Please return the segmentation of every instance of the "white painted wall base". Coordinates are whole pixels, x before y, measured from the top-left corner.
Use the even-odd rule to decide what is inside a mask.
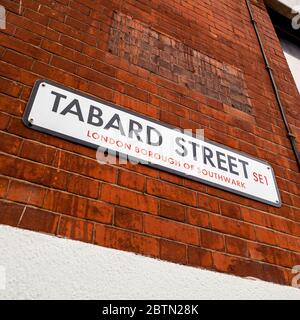
[[[0,299],[198,299],[300,299],[300,289],[278,285],[262,281],[251,280],[161,261],[133,254],[42,234],[6,226],[0,226]]]

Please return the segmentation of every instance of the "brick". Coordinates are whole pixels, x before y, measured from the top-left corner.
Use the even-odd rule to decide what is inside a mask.
[[[79,197],[74,197],[73,203],[70,211],[72,215],[76,217],[106,224],[111,224],[113,215],[113,207],[110,205],[104,202],[93,200],[91,200]]]
[[[176,201],[185,204],[192,206],[196,206],[197,204],[197,199],[196,192],[183,188],[169,184],[160,182],[160,181],[148,179],[146,189],[147,189],[147,193],[170,200]]]
[[[8,125],[10,120],[10,116],[4,113],[0,112],[0,128],[1,130],[5,130],[6,129]]]
[[[183,185],[183,178],[173,174],[166,172],[162,172],[162,170],[159,174],[161,180],[167,181],[172,183],[175,184],[179,185]]]
[[[148,256],[157,257],[159,256],[159,241],[155,238],[142,235],[137,233],[115,229],[110,227],[106,227],[101,225],[96,225],[96,229],[95,244],[96,244],[125,251],[135,252]]]
[[[64,190],[66,189],[67,173],[61,170],[48,167],[45,167],[45,172],[46,178],[44,183],[47,186],[59,189]]]
[[[94,69],[109,76],[114,77],[116,76],[117,69],[112,66],[108,64],[103,63],[103,62],[98,60],[94,60],[92,65]]]
[[[147,103],[149,100],[149,96],[148,92],[141,90],[134,86],[125,86],[124,93],[125,91],[126,95],[130,96],[136,99]]]
[[[60,236],[69,238],[74,240],[78,240],[86,242],[93,242],[93,234],[94,224],[92,223],[81,220],[69,218],[70,217],[62,217],[59,223],[58,235]]]
[[[157,178],[159,174],[157,170],[153,168],[145,166],[133,164],[129,162],[126,165],[126,169],[139,173],[140,173],[147,177],[147,176]]]
[[[82,51],[84,44],[80,41],[76,39],[74,39],[68,36],[62,34],[60,40],[60,42],[62,45],[67,47],[78,51]]]
[[[22,115],[25,108],[25,103],[13,97],[8,96],[0,94],[0,110],[8,113],[11,114],[19,116]]]
[[[212,268],[212,264],[213,262],[212,258],[212,254],[210,251],[200,248],[192,247],[188,247],[188,264],[194,266],[206,268]]]
[[[0,177],[0,198],[4,198],[6,195],[9,182],[9,180],[8,179],[4,177]]]
[[[47,6],[41,5],[40,10],[39,8],[39,13],[45,16],[47,16],[53,19],[59,20],[59,21],[63,22],[65,18],[65,14],[63,12],[56,10],[53,9]]]
[[[88,197],[93,198],[98,198],[99,190],[99,185],[98,181],[86,178],[81,176],[69,174],[68,178],[67,179],[67,185],[66,190],[69,192]]]
[[[259,227],[256,227],[255,229],[256,239],[257,241],[272,245],[276,245],[276,239],[274,231],[272,230],[267,229]]]
[[[72,29],[76,29],[81,31],[85,33],[89,33],[94,34],[96,33],[95,28],[91,27],[90,27],[84,23],[82,23],[68,16],[67,16],[64,22],[66,26],[67,25],[68,25],[72,27]]]
[[[207,212],[200,210],[199,210],[192,208],[187,208],[186,219],[186,221],[190,224],[206,228],[210,226],[209,218],[209,214]]]
[[[219,200],[216,200],[218,199],[212,197],[205,194],[199,194],[198,199],[199,197],[198,204],[199,208],[201,208],[207,211],[219,213]]]
[[[115,182],[117,175],[117,170],[111,166],[105,165],[100,165],[96,160],[77,155],[70,153],[65,152],[61,152],[61,154],[59,154],[59,158],[60,168],[68,171],[73,172],[96,179],[108,182]]]
[[[40,61],[49,62],[50,57],[49,53],[39,48],[26,43],[22,41],[7,35],[3,33],[1,33],[0,38],[2,45],[8,48],[16,51],[23,54],[28,55],[28,56]]]
[[[165,123],[171,125],[175,127],[180,127],[180,117],[174,114],[169,112],[161,111],[160,114],[160,120]]]
[[[117,103],[116,104],[124,107],[153,118],[158,120],[159,116],[159,110],[151,105],[137,100],[130,97],[126,95],[117,92],[115,93],[114,94],[114,103]]]
[[[52,19],[50,19],[48,26],[51,29],[66,35],[76,38],[76,39],[80,38],[81,34],[80,32],[76,27],[72,29],[71,27],[59,21]]]
[[[113,101],[114,94],[113,90],[110,89],[101,85],[96,84],[98,83],[88,82],[89,81],[79,79],[79,81],[78,88],[83,91],[87,93],[91,94],[99,98],[103,99],[107,101]]]
[[[22,89],[22,86],[10,80],[2,78],[0,78],[0,92],[10,95],[14,97],[19,97],[21,93]]]
[[[155,214],[157,214],[158,210],[158,202],[155,198],[147,196],[143,194],[132,191],[117,187],[118,186],[108,185],[106,184],[102,186],[101,193],[101,199],[108,202],[113,204],[138,210]]]
[[[11,201],[20,202],[40,207],[44,204],[43,203],[46,191],[43,188],[33,185],[19,181],[11,181],[7,192],[7,196],[6,198]]]
[[[243,220],[245,221],[259,225],[265,226],[266,225],[266,221],[267,219],[266,214],[256,210],[249,208],[242,207],[241,210],[241,215]]]
[[[184,222],[185,220],[185,207],[179,204],[164,200],[160,200],[159,211],[159,215],[163,217],[178,221]]]
[[[202,184],[198,182],[186,179],[185,178],[183,185],[184,183],[184,186],[193,190],[201,192],[206,192],[207,190],[207,189],[206,185]]]
[[[75,60],[76,54],[75,56],[75,51],[62,45],[58,43],[47,39],[43,39],[41,45],[41,47],[45,50],[54,54],[65,58],[72,61],[77,61]]]
[[[24,209],[24,206],[15,204],[14,203],[6,202],[0,200],[0,213],[1,211],[0,218],[0,224],[3,224],[13,226],[17,226],[18,223],[21,217],[22,213]]]
[[[225,242],[224,235],[219,233],[214,232],[209,230],[205,230],[201,229],[200,231],[201,237],[201,247],[213,250],[224,251],[225,249]]]
[[[6,0],[2,0],[2,4],[6,9],[7,11],[16,12],[14,13],[19,13],[19,3],[12,1]]]
[[[121,228],[142,232],[143,230],[143,215],[140,213],[136,211],[123,208],[117,208],[115,209],[114,220],[114,225]]]
[[[36,80],[39,79],[37,75],[27,71],[23,69],[21,73],[19,68],[7,63],[0,61],[0,73],[1,75],[5,75],[6,78],[11,79],[14,81],[18,81],[24,84],[29,85],[33,85]]]
[[[58,82],[63,83],[67,86],[74,87],[72,88],[76,87],[79,80],[79,78],[70,73],[68,73],[53,66],[50,68],[48,64],[39,61],[35,61],[33,65],[32,70],[33,72],[38,74],[51,80]]]
[[[43,38],[39,35],[35,33],[25,29],[21,28],[17,28],[16,32],[15,33],[15,37],[21,40],[21,41],[25,41],[25,42],[35,46],[40,46],[42,39]],[[33,61],[34,60],[31,60],[31,66]],[[20,63],[22,63],[21,61]]]
[[[2,174],[35,183],[48,186],[57,187],[63,188],[64,180],[65,178],[63,172],[60,172],[48,167],[45,167],[39,164],[27,161],[17,158],[2,154],[0,157],[0,167]]]
[[[56,150],[45,145],[31,141],[24,141],[20,152],[20,156],[27,159],[35,161],[41,163],[50,165],[53,164],[55,158],[56,152]]]
[[[26,180],[30,182],[48,186],[57,187],[63,188],[64,184],[64,173],[60,172],[48,167],[45,167],[36,163],[29,162],[18,158],[8,157],[4,155],[0,156],[1,160],[1,166],[2,172],[8,175],[19,179]]]
[[[25,55],[23,55],[11,50],[6,50],[6,51],[2,57],[2,60],[6,62],[10,63],[21,68],[28,70],[30,70],[31,67],[33,63],[33,59]]]
[[[181,97],[181,104],[182,104],[187,107],[192,109],[197,110],[199,103],[196,101],[188,97]]]
[[[23,140],[18,137],[2,132],[0,132],[0,151],[12,154],[17,154],[20,148],[22,141]]]
[[[127,72],[123,70],[118,69],[117,72],[115,72],[118,79],[127,83],[131,84],[140,88],[146,91],[156,94],[157,92],[157,87],[153,84],[149,82],[144,79],[133,74]]]
[[[59,219],[59,216],[50,212],[42,210],[27,207],[21,220],[19,224],[19,227],[32,230],[46,233],[55,234],[56,232]]]
[[[120,92],[124,92],[124,84],[118,81],[103,74],[82,66],[78,66],[77,72],[78,76],[97,83],[109,88]]]
[[[51,61],[51,65],[59,69],[66,71],[70,73],[76,73],[77,68],[77,64],[74,63],[68,60],[57,56],[53,56],[52,60]]]
[[[292,267],[293,265],[293,261],[292,257],[290,253],[284,250],[279,249],[255,243],[249,243],[249,253],[251,258],[257,260],[279,265],[287,267]]]
[[[43,208],[51,211],[68,215],[72,215],[72,210],[73,196],[64,192],[60,192],[55,190],[48,190],[45,196],[44,202],[43,204]]]
[[[190,114],[190,120],[191,120],[197,123],[202,128],[208,128],[210,126],[214,126],[213,122],[212,124],[209,117],[203,115],[203,113],[194,111],[191,111]],[[215,125],[220,129],[220,125],[219,123]],[[224,126],[226,127],[225,124]]]
[[[187,249],[185,245],[169,241],[164,240],[160,240],[160,259],[169,261],[181,264],[186,264],[187,262],[187,255],[186,253]]]
[[[69,6],[77,11],[86,15],[89,15],[91,11],[89,7],[82,3],[77,2],[72,0],[69,5]]]
[[[210,217],[211,227],[213,230],[218,231],[223,233],[237,236],[243,238],[251,240],[255,240],[256,238],[254,227],[250,225],[243,222],[215,215],[211,215]]]
[[[288,281],[287,279],[290,274],[290,270],[285,270],[285,269],[276,266],[265,264],[263,264],[263,280],[275,283],[273,282],[280,284],[289,284],[291,283],[290,278]]]
[[[241,119],[246,120],[250,122],[254,123],[255,121],[253,116],[242,111],[237,109],[238,108],[232,108],[234,107],[224,104],[223,105],[224,111],[229,114],[234,114],[234,116],[241,118]]]
[[[249,256],[248,243],[247,241],[237,238],[230,237],[226,236],[225,238],[226,246],[226,252],[231,254],[240,256],[247,257]]]
[[[193,89],[197,86],[197,90],[206,95],[222,100],[222,102],[210,98],[206,98],[206,103],[211,107],[219,110],[223,110],[223,102],[229,103],[243,110],[250,110],[245,92],[245,86],[242,72],[228,64],[223,69],[218,61],[208,57],[201,52],[192,49],[178,39],[178,34],[172,36],[179,40],[174,41],[174,38],[167,36],[171,35],[175,28],[170,26],[170,22],[166,23],[160,18],[160,22],[158,27],[163,33],[163,37],[159,32],[151,30],[151,23],[148,25],[137,20],[132,20],[131,28],[127,25],[129,17],[121,13],[114,15],[113,28],[113,32],[111,32],[109,44],[109,51],[118,56],[124,58],[129,62],[168,79],[175,82],[179,82],[180,85],[190,87]],[[192,100],[184,100],[171,91],[160,88],[159,94],[172,101],[195,107]],[[135,32],[131,32],[133,27],[149,37],[150,34],[155,37],[155,42],[149,44],[143,41],[142,37],[138,37]],[[220,89],[225,80],[228,84],[226,95],[224,97],[215,91]],[[202,87],[199,83],[203,77],[210,79]],[[138,14],[139,19],[144,12],[145,6]],[[135,7],[130,6],[131,17]],[[178,21],[178,17],[172,19],[172,23]],[[154,60],[158,53],[160,57]],[[171,52],[174,59],[171,61]],[[215,66],[219,67],[217,72]],[[230,91],[233,86],[234,90]],[[172,47],[172,43],[176,44]]]
[[[49,21],[49,17],[48,17],[37,12],[35,10],[38,10],[38,7],[33,10],[32,10],[28,8],[27,7],[23,14],[23,15],[29,19],[34,21],[40,24],[47,26]]]
[[[297,238],[289,235],[285,234],[276,233],[275,236],[276,242],[278,247],[289,250],[300,252],[300,244]]]
[[[25,15],[22,16],[18,15],[10,15],[8,18],[12,24],[20,28],[16,29],[19,30],[25,31],[29,33],[30,32],[33,36],[38,37],[39,35],[40,41],[42,37],[49,38],[56,41],[58,40],[58,33],[48,28],[47,29],[47,25],[43,25],[48,22],[42,21],[41,20],[39,15],[38,18],[42,23],[36,23],[36,21],[37,15],[35,15],[34,19],[29,19],[25,17]],[[38,46],[39,44],[40,43],[36,44],[35,42],[31,42],[30,39],[26,39],[20,38],[23,42],[25,39],[26,43],[29,43]],[[17,31],[15,34],[16,35]]]
[[[235,257],[218,252],[212,252],[214,269],[221,272],[238,275],[244,277],[252,277],[256,278],[263,279],[267,276],[264,272],[263,265],[260,263]]]
[[[125,187],[138,191],[144,191],[145,185],[145,177],[143,176],[129,171],[119,170],[118,183],[121,186]]]
[[[298,253],[291,253],[291,254],[293,261],[294,266],[296,265],[300,265],[300,254]]]
[[[198,229],[194,227],[174,221],[170,221],[153,216],[144,216],[144,232],[150,234],[161,237],[176,241],[194,245],[199,245],[200,238]]]
[[[267,224],[267,226],[272,228],[272,229],[280,231],[286,233],[291,233],[295,235],[299,235],[297,226],[292,222],[287,220],[280,217],[273,216],[269,215],[270,216],[266,216]]]
[[[224,201],[220,202],[220,208],[221,214],[232,218],[239,219],[241,218],[241,211],[239,205],[230,203],[228,202],[222,202]]]

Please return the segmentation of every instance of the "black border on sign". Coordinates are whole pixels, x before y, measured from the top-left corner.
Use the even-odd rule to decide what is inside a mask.
[[[30,122],[28,118],[30,113],[37,93],[40,85],[44,83],[52,85],[64,90],[88,99],[90,99],[118,110],[128,113],[146,120],[153,123],[158,124],[171,129],[179,129],[146,116],[140,114],[134,111],[125,109],[114,104],[95,97],[64,86],[53,81],[47,80],[37,80],[34,85],[22,119],[24,124],[29,128],[48,134],[55,136],[59,138],[73,142],[77,144],[86,146],[97,150],[101,146],[91,143],[66,135],[50,130],[37,126]],[[277,203],[266,200],[245,193],[204,180],[200,178],[185,174],[169,168],[149,162],[146,164],[142,162],[141,164],[145,165],[180,176],[223,190],[248,198],[267,204],[277,207],[281,207],[282,203],[276,180],[272,166],[267,162],[256,158],[239,151],[237,151],[231,148],[209,140],[204,138],[204,141],[211,144],[241,155],[264,164],[270,168],[273,178],[279,202]],[[108,148],[107,149],[117,153],[118,157],[127,158],[127,154],[118,152]],[[137,158],[131,157],[131,159],[139,161],[144,161]]]

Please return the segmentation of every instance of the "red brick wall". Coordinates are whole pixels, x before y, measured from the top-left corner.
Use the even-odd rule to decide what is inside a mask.
[[[253,276],[273,282],[291,284],[291,267],[300,263],[300,200],[299,173],[274,95],[271,84],[244,1],[228,0],[42,0],[23,0],[21,9],[18,0],[0,0],[7,10],[7,28],[0,33],[0,159],[0,223],[66,237],[188,265],[244,276]],[[170,174],[140,165],[98,165],[94,150],[28,129],[20,122],[35,79],[50,79],[173,125],[185,128],[204,128],[207,138],[270,162],[275,171],[283,203],[282,208],[276,208]],[[292,129],[300,142],[299,96],[272,25],[261,1],[254,10],[280,90]]]

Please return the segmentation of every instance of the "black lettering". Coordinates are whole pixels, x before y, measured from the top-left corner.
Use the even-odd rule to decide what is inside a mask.
[[[112,128],[116,129],[120,131],[121,135],[125,136],[125,134],[120,118],[118,114],[114,114],[114,115],[106,125],[104,128],[105,129],[110,130],[108,129]],[[114,124],[114,122],[117,122],[117,125]]]
[[[212,167],[216,167],[215,166],[211,159],[213,158],[213,154],[212,150],[207,147],[203,147],[203,158],[204,164],[207,164],[207,160],[209,161]],[[207,153],[208,151],[208,155]]]
[[[192,146],[193,152],[193,158],[196,162],[197,160],[197,147],[200,147],[200,145],[195,142],[193,142],[189,141],[188,144],[189,142]]]
[[[67,115],[65,114],[70,113],[76,115],[77,115],[80,121],[84,122],[83,116],[81,110],[79,103],[80,102],[76,99],[75,99],[60,113],[63,115]],[[71,109],[75,106],[76,110],[76,111]]]
[[[57,112],[61,98],[65,99],[68,97],[66,96],[61,94],[54,91],[51,91],[51,94],[54,94],[56,96],[55,99],[52,109],[53,112]]]
[[[103,125],[103,121],[101,117],[102,115],[103,114],[101,109],[92,105],[90,107],[87,123],[96,126],[101,127]],[[95,119],[96,121],[93,120]]]
[[[233,167],[237,168],[238,167],[236,163],[233,163],[233,161],[237,161],[237,159],[235,157],[228,155],[228,161],[229,169],[230,173],[237,175],[238,175],[240,174],[236,171],[234,171]]]
[[[242,163],[243,167],[244,175],[246,179],[248,179],[248,175],[246,166],[250,164],[249,163],[245,161],[239,159],[238,161],[241,163]]]
[[[182,152],[181,152],[176,149],[175,152],[179,155],[183,157],[187,156],[188,152],[186,147],[182,144],[182,142],[185,143],[185,139],[183,138],[177,137],[176,140],[175,139],[177,145],[182,148]]]
[[[162,136],[160,132],[156,129],[150,126],[147,126],[147,144],[154,146],[160,146],[162,143]],[[155,132],[156,133],[158,137],[158,141],[156,142],[151,141],[151,132]]]
[[[221,157],[225,157],[225,154],[221,152],[217,151],[216,152],[218,167],[220,169],[227,172],[228,171],[227,168],[222,166],[222,164],[226,164],[226,160],[221,158]]]
[[[142,130],[143,129],[141,124],[139,122],[132,120],[130,120],[129,125],[129,138],[131,138],[133,137],[133,133],[134,133],[138,141],[139,141],[143,142],[139,134]],[[135,125],[138,128],[134,128]]]

